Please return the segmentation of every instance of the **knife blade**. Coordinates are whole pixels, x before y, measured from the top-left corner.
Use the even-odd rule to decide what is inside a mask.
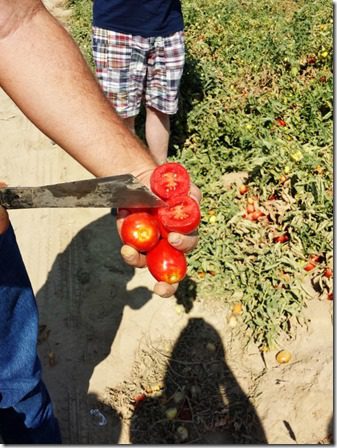
[[[55,184],[42,186],[28,187],[8,187],[0,190],[0,205],[8,209],[45,208],[56,208],[89,207],[98,208],[102,207],[119,208],[157,207],[164,206],[164,202],[150,191],[146,186],[141,183],[131,174],[96,178]]]

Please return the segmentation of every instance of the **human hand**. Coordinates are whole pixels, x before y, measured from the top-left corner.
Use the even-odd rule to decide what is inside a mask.
[[[8,213],[6,209],[0,206],[0,234],[2,234],[8,229],[9,225],[9,218]],[[3,182],[0,181],[0,188],[4,188],[8,185]]]
[[[169,233],[168,240],[172,246],[181,251],[187,253],[193,250],[196,246],[198,242],[198,236],[196,231],[187,235],[174,232]],[[121,255],[126,263],[133,267],[141,268],[146,267],[146,255],[142,254],[132,247],[128,245],[123,245],[121,249]],[[166,298],[172,296],[176,291],[179,284],[170,284],[163,282],[157,282],[154,287],[154,292],[160,296]],[[129,214],[127,210],[123,209],[117,213],[117,228],[120,235],[121,235],[121,228],[125,217]],[[202,196],[198,187],[191,183],[190,194],[199,204]],[[149,187],[152,170],[145,173],[141,176],[138,176],[139,180]]]

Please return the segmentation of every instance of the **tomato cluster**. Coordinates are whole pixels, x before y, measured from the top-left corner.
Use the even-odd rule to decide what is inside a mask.
[[[188,172],[180,163],[170,162],[157,167],[152,174],[150,181],[151,190],[165,202],[166,206],[155,209],[129,209],[129,214],[125,219],[122,226],[121,235],[123,242],[146,254],[147,264],[149,270],[156,280],[171,284],[179,282],[186,276],[187,264],[184,253],[174,248],[167,240],[169,232],[175,232],[186,234],[191,233],[198,227],[201,218],[199,204],[189,195],[190,185],[190,178]]]

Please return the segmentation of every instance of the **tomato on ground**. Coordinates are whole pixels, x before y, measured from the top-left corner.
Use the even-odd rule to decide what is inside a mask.
[[[281,234],[283,235],[279,235],[273,238],[273,241],[276,243],[283,243],[288,241],[289,239],[288,235],[286,234]]]
[[[121,237],[124,243],[133,247],[139,251],[144,252],[148,251],[154,247],[160,238],[160,232],[158,223],[156,218],[147,212],[137,212],[130,214],[124,219],[121,230]]]
[[[241,195],[243,195],[249,191],[249,187],[247,185],[243,184],[241,186],[240,184],[239,191]]]
[[[158,209],[158,219],[167,231],[172,232],[178,232],[184,234],[190,233],[196,229],[200,223],[201,218],[199,204],[194,199],[189,196],[181,195],[183,196],[175,196],[167,201],[167,206]]]
[[[315,267],[315,264],[314,264],[310,262],[304,267],[304,270],[308,272],[312,271]]]
[[[185,277],[187,270],[187,265],[186,258],[183,252],[180,251],[171,246],[166,239],[161,239],[154,248],[147,253],[146,258],[148,269],[157,281],[163,281],[167,283],[172,284],[179,282]]]
[[[327,278],[331,278],[333,275],[332,269],[330,268],[326,268],[324,272],[324,276]]]
[[[151,176],[150,183],[151,189],[156,195],[165,200],[177,195],[184,195],[188,193],[190,188],[190,178],[189,174],[185,168],[180,164],[176,162],[170,162],[159,166],[154,170]]]

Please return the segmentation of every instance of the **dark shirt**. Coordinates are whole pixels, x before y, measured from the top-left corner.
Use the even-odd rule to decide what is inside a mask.
[[[167,36],[178,31],[182,31],[184,26],[180,0],[94,0],[93,11],[93,26],[126,34],[139,35],[145,37]]]

